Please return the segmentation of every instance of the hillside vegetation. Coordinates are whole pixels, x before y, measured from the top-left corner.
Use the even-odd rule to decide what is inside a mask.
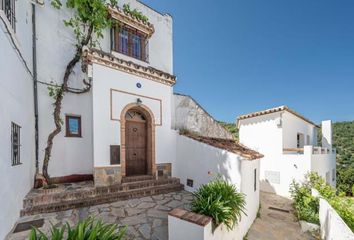
[[[354,121],[350,122],[337,122],[333,124],[333,142],[334,146],[337,150],[337,188],[340,192],[344,192],[348,195],[353,195],[354,187]],[[221,126],[222,125],[232,133],[237,140],[238,138],[238,130],[235,124],[231,123],[220,122]]]
[[[337,150],[337,189],[350,195],[353,195],[354,179],[354,121],[350,122],[338,122],[333,124],[333,136],[334,146]]]
[[[236,124],[223,122],[219,121],[220,124],[224,127],[230,132],[231,132],[234,137],[234,138],[238,140],[238,130],[236,126]]]

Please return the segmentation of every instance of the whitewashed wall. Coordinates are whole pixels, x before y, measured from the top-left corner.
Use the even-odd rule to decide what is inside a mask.
[[[204,240],[207,231],[206,230],[207,227],[198,225],[169,215],[168,218],[168,232],[169,240]],[[211,226],[210,222],[209,225]]]
[[[316,146],[317,144],[317,128],[313,125],[306,122],[293,114],[286,111],[282,113],[283,144],[283,148],[297,148],[297,134],[300,133],[304,135],[304,145],[312,145]],[[307,141],[307,136],[311,137],[310,138],[310,142],[309,143],[305,142]]]
[[[296,182],[303,181],[306,174],[310,172],[311,166],[311,155],[304,153],[306,154],[284,154],[280,160],[275,164],[278,171],[280,171],[280,184],[272,183],[272,187],[277,194],[287,197],[290,197],[289,188],[294,179]]]
[[[350,240],[354,239],[354,234],[351,230],[337,213],[324,198],[320,198],[320,206],[319,213],[320,223],[321,237],[322,239],[335,240]]]
[[[100,65],[94,64],[93,69],[93,118],[94,124],[93,128],[94,142],[94,166],[106,166],[110,165],[110,145],[120,145],[120,115],[124,107],[130,103],[136,103],[138,98],[142,99],[142,103],[146,106],[153,112],[155,119],[156,159],[156,163],[174,162],[175,154],[175,135],[171,128],[171,107],[172,87],[108,68]],[[141,89],[136,86],[137,82],[141,84]]]
[[[110,95],[110,91],[104,91],[111,88],[130,90],[125,86],[131,84],[135,85],[138,80],[124,73],[106,68],[104,76],[111,75],[120,78],[116,80],[108,79],[103,79],[101,73],[93,78],[93,90],[99,99],[94,99],[92,92],[80,95],[66,94],[63,104],[62,113],[62,119],[65,119],[65,114],[81,115],[82,129],[82,138],[65,138],[65,123],[61,133],[55,138],[51,161],[49,165],[49,172],[52,177],[76,174],[92,174],[94,162],[93,155],[97,156],[97,160],[100,166],[100,161],[107,162],[109,151],[109,144],[96,148],[94,154],[93,129],[99,129],[108,134],[103,137],[103,143],[119,143],[119,133],[116,122],[109,120],[109,115],[102,116],[103,122],[99,122],[97,117],[95,123],[99,125],[94,127],[93,116],[93,103],[103,108],[105,114],[105,104],[110,104],[106,100]],[[61,83],[67,62],[73,57],[75,40],[71,29],[64,26],[63,21],[71,16],[72,12],[64,8],[60,10],[54,9],[47,0],[44,6],[37,8],[37,28],[38,68],[39,81],[51,83]],[[112,53],[119,57],[146,66],[150,66],[172,74],[172,47],[172,18],[168,15],[163,15],[135,0],[123,0],[118,2],[121,7],[126,1],[130,3],[132,9],[137,8],[147,15],[150,21],[155,26],[155,32],[149,41],[149,64],[118,53]],[[39,121],[40,159],[42,163],[48,135],[54,128],[52,115],[53,109],[53,99],[49,97],[46,84],[39,84]],[[80,89],[83,77],[79,64],[75,69],[69,85]],[[104,38],[100,40],[102,50],[110,53],[110,32],[108,28],[104,33]],[[157,127],[158,136],[164,135],[162,140],[159,136],[156,146],[167,140],[171,140],[166,129]],[[166,91],[163,104],[167,123],[171,105],[170,100],[165,100],[165,96],[171,94],[171,90]],[[171,157],[161,149],[158,159],[164,162],[169,162]],[[151,96],[160,97],[160,91],[158,86],[155,93],[150,89],[148,95]],[[145,87],[150,84],[142,80]]]
[[[243,237],[247,232],[256,217],[259,205],[259,162],[263,160],[256,160],[252,161],[246,160],[235,154],[194,140],[185,136],[177,135],[177,154],[175,166],[176,170],[176,177],[181,178],[181,183],[185,184],[185,189],[192,192],[199,188],[203,184],[205,184],[212,180],[219,174],[226,180],[235,185],[239,191],[246,195],[246,210],[247,216],[243,215],[235,230],[235,235]],[[257,186],[256,191],[254,191],[254,169],[257,169],[257,177],[256,182]],[[193,187],[188,187],[186,184],[187,179],[191,179],[195,182]]]
[[[239,138],[240,142],[246,146],[259,152],[264,155],[264,156],[260,162],[260,175],[261,189],[264,191],[275,192],[274,186],[275,182],[270,182],[266,179],[266,175],[265,173],[270,171],[275,173],[280,174],[281,168],[282,146],[283,145],[282,138],[281,113],[273,113],[253,118],[246,119],[240,121],[239,132]]]
[[[49,164],[49,174],[53,177],[64,176],[74,174],[91,174],[93,165],[92,148],[92,96],[90,92],[82,95],[65,94],[63,104],[61,118],[65,121],[65,114],[73,114],[81,116],[82,130],[82,138],[69,138],[65,137],[65,122],[62,126],[62,131],[54,140],[51,160]],[[60,10],[55,9],[50,5],[50,1],[45,1],[45,5],[41,7],[37,7],[37,50],[38,72],[38,80],[42,82],[61,84],[67,63],[72,59],[75,49],[74,47],[75,39],[71,29],[64,26],[63,20],[68,19],[72,13],[64,8]],[[48,134],[54,129],[53,112],[53,100],[48,94],[47,84],[39,84],[38,91],[39,113],[39,141],[40,165],[41,167]],[[70,80],[70,86],[78,88],[82,87],[81,82],[84,77],[78,65],[74,70],[73,75]]]
[[[313,154],[311,157],[311,171],[316,172],[324,179],[326,180],[326,174],[329,173],[329,177],[330,177],[328,184],[333,185],[331,186],[336,187],[336,154]]]
[[[180,239],[187,240],[242,240],[244,237],[240,231],[240,228],[237,224],[232,230],[228,230],[224,224],[220,225],[215,230],[211,221],[205,226],[201,226],[195,223],[177,218],[169,215],[168,218],[168,222],[169,240],[182,240]]]
[[[16,33],[7,32],[6,28],[0,18],[0,73],[1,73],[0,86],[0,179],[1,184],[0,201],[1,210],[0,217],[0,239],[4,239],[6,235],[11,229],[19,216],[20,209],[22,208],[22,200],[31,188],[34,180],[35,169],[34,146],[34,118],[33,95],[33,84],[31,75],[26,71],[23,63],[13,47],[17,46],[24,57],[31,70],[31,62],[31,10],[30,5],[26,0],[26,3],[16,5],[16,13],[22,17],[17,19],[16,28]],[[21,165],[12,166],[11,153],[11,122],[18,124],[21,128],[20,136],[21,138],[20,145]],[[0,17],[6,21],[6,18],[0,9]],[[13,45],[9,37],[9,33],[13,38],[16,45]]]

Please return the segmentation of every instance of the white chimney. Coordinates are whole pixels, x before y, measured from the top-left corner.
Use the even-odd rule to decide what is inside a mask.
[[[331,151],[332,151],[332,121],[330,120],[325,120],[327,121],[322,121],[322,147],[327,148]]]

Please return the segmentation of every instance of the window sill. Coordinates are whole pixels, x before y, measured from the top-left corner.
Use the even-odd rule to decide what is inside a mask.
[[[66,138],[84,138],[82,136],[78,136],[74,135],[75,136],[71,135],[65,135]]]
[[[20,163],[16,164],[12,164],[11,166],[13,167],[20,166],[24,163]]]

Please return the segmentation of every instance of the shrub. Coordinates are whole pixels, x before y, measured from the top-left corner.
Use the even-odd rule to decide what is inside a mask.
[[[314,223],[319,223],[319,219],[318,215],[319,211],[319,197],[313,197],[311,193],[311,189],[316,189],[322,197],[328,201],[331,206],[335,209],[338,214],[345,222],[352,231],[354,231],[354,199],[349,197],[343,197],[341,194],[337,195],[335,189],[326,183],[324,179],[320,177],[317,173],[310,173],[305,176],[305,181],[300,184],[293,181],[290,188],[290,192],[293,200],[294,200],[294,206],[300,220],[303,220]]]
[[[329,201],[330,205],[335,209],[339,216],[343,219],[350,229],[354,232],[354,198],[346,197],[336,197],[330,200]]]
[[[198,213],[209,216],[213,218],[213,223],[217,226],[223,223],[230,230],[234,227],[237,222],[241,219],[241,213],[247,214],[245,212],[245,199],[243,194],[239,193],[234,185],[230,184],[226,181],[225,181],[220,178],[218,178],[205,185],[203,185],[193,194],[194,198],[191,205],[192,211]]]
[[[125,234],[125,228],[121,228],[116,224],[109,224],[105,223],[101,220],[95,221],[95,219],[91,217],[86,219],[79,222],[75,227],[71,228],[69,224],[67,223],[60,228],[56,227],[52,225],[50,233],[48,236],[40,230],[33,228],[30,234],[30,240],[49,240],[47,239],[56,240],[110,240],[122,240]]]
[[[311,191],[311,187],[309,183],[307,182],[300,184],[293,181],[290,187],[290,190],[291,196],[294,201],[293,205],[297,213],[298,219],[317,224],[319,224],[319,199],[315,197],[312,196]]]

